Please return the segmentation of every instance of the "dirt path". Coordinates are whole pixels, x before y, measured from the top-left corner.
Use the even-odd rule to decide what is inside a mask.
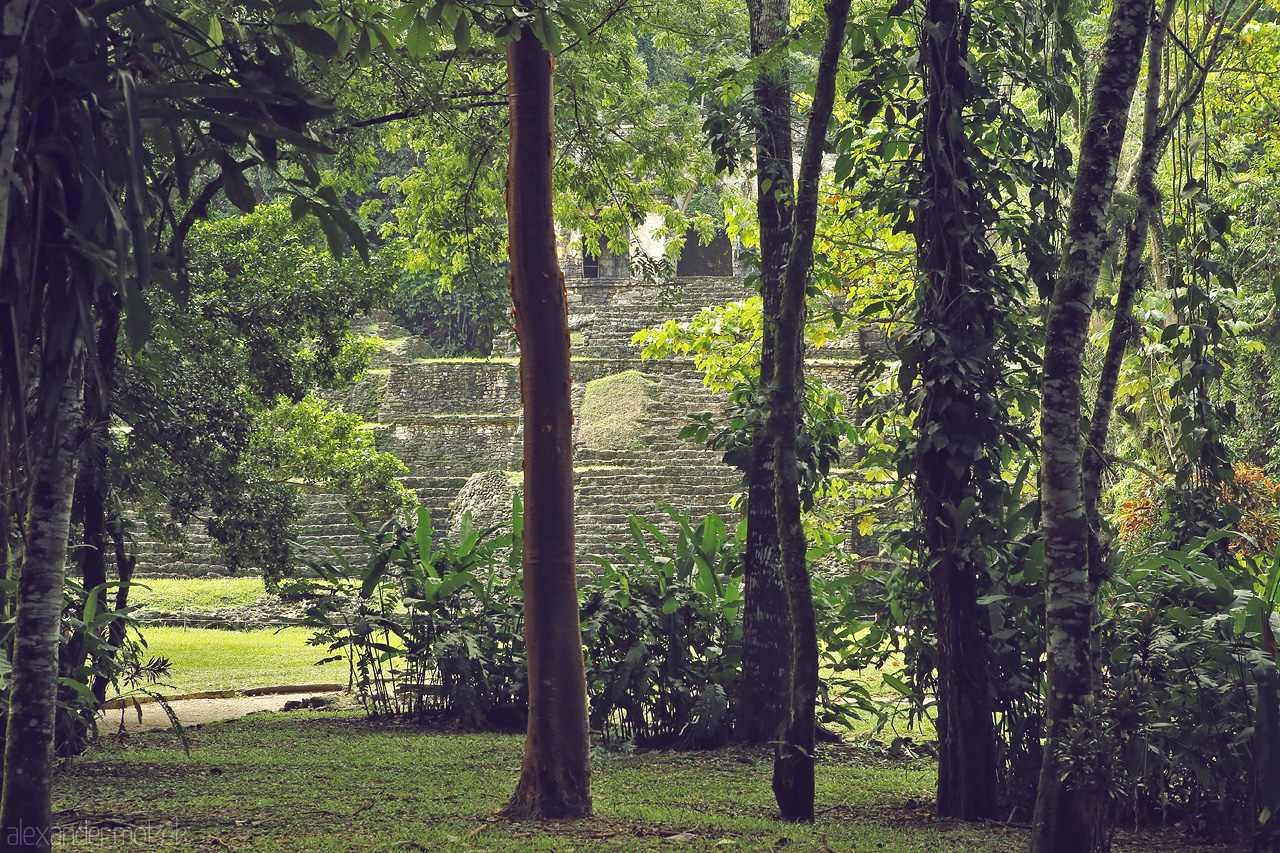
[[[296,692],[262,695],[209,698],[176,698],[167,702],[184,727],[189,727],[242,717],[255,712],[285,710],[286,703],[293,703],[288,707],[314,707],[318,704],[328,704],[341,698],[342,694],[338,691],[325,690],[314,692]],[[162,705],[157,702],[148,702],[141,705],[142,713],[141,723],[134,707],[107,709],[100,714],[99,721],[100,732],[104,734],[115,733],[122,724],[126,733],[171,729],[171,723]]]

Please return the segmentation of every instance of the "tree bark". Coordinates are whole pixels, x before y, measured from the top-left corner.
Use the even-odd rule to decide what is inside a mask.
[[[1150,29],[1144,101],[1144,116],[1141,146],[1133,170],[1132,183],[1137,201],[1131,219],[1125,227],[1120,273],[1111,328],[1099,375],[1089,430],[1083,450],[1082,467],[1082,484],[1085,513],[1089,523],[1089,595],[1096,609],[1098,588],[1110,575],[1110,543],[1099,508],[1103,471],[1106,465],[1106,450],[1120,372],[1128,343],[1141,333],[1133,318],[1133,306],[1149,270],[1143,263],[1149,236],[1152,211],[1160,210],[1161,196],[1155,182],[1157,168],[1166,148],[1171,124],[1160,124],[1161,94],[1164,90],[1163,57],[1166,30],[1177,4],[1175,0],[1163,0],[1163,7]],[[1091,667],[1095,684],[1101,676],[1101,637],[1093,630],[1090,643]],[[1182,114],[1178,110],[1173,122]]]
[[[789,713],[784,739],[776,745],[772,786],[783,820],[813,822],[815,784],[814,777],[815,707],[819,676],[818,647],[810,579],[806,560],[807,544],[802,522],[796,454],[804,378],[803,335],[806,312],[806,286],[812,261],[820,174],[828,127],[834,103],[836,79],[850,0],[833,0],[826,4],[827,33],[818,66],[814,95],[802,159],[794,229],[783,285],[777,336],[778,352],[776,377],[771,391],[768,419],[773,422],[777,522],[793,636]]]
[[[22,387],[20,342],[22,335],[19,318],[22,312],[10,296],[0,301],[0,557],[3,561],[0,577],[15,581],[19,555],[12,552],[10,545],[16,536],[13,523],[21,514],[17,466],[8,464],[19,458],[25,432],[24,423],[25,401],[19,392]],[[14,160],[22,115],[21,66],[24,40],[34,4],[33,0],[9,0],[0,11],[0,268],[3,267],[7,244],[11,194],[18,177],[14,171]],[[0,590],[0,618],[8,618],[11,602],[9,596]]]
[[[785,688],[791,679],[792,627],[779,549],[777,518],[774,503],[775,482],[774,437],[762,422],[753,433],[751,462],[747,474],[747,538],[744,557],[744,611],[741,690],[737,718],[737,737],[747,743],[769,743],[778,739],[788,717],[789,697]],[[760,235],[760,287],[763,321],[759,387],[765,395],[774,379],[781,285],[791,241],[793,184],[790,75],[784,62],[774,71],[759,75],[754,86],[754,100],[760,116],[756,132],[757,211]],[[783,37],[790,20],[790,0],[748,0],[752,56],[762,55]]]
[[[64,573],[82,422],[82,355],[75,354],[69,372],[63,364],[45,372],[43,380],[63,382],[49,449],[34,475],[26,528],[26,542],[18,589],[15,640],[5,745],[3,789],[0,795],[0,850],[51,851],[51,793],[53,772],[59,636],[62,609]]]
[[[575,571],[568,310],[564,283],[556,255],[552,206],[552,57],[529,28],[524,28],[519,39],[507,45],[510,115],[510,134],[507,185],[512,295],[521,354],[520,374],[523,401],[525,534],[522,557],[529,709],[524,757],[517,788],[500,813],[514,819],[581,818],[591,814],[588,712]]]
[[[34,0],[7,0],[0,12],[0,259],[5,255],[9,200],[13,175],[12,170],[21,116],[21,104],[19,68],[23,41]]]
[[[1046,743],[1036,804],[1030,849],[1035,853],[1080,853],[1101,844],[1096,804],[1090,804],[1090,794],[1070,779],[1062,780],[1057,758],[1077,707],[1092,691],[1090,644],[1092,604],[1088,580],[1089,522],[1084,506],[1079,425],[1083,358],[1098,276],[1107,242],[1106,230],[1120,155],[1151,16],[1152,0],[1116,0],[1108,23],[1087,120],[1084,127],[1061,264],[1049,312],[1042,384],[1042,532],[1045,543],[1046,640],[1047,650]]]
[[[102,615],[111,609],[107,588],[108,574],[106,554],[112,543],[109,528],[113,520],[109,508],[108,457],[111,441],[109,428],[111,400],[114,386],[122,301],[114,286],[100,286],[94,314],[99,320],[94,355],[97,365],[85,371],[83,398],[85,433],[72,508],[72,523],[80,528],[80,545],[74,559],[80,573],[82,587],[89,593],[96,589],[96,612]],[[80,715],[65,714],[63,724],[57,734],[56,753],[61,758],[79,754],[83,749],[92,727],[97,707],[84,707],[72,686],[59,686],[59,699],[69,708],[80,708]],[[59,668],[62,677],[78,680],[85,678],[82,668],[92,653],[90,646],[91,631],[74,632],[65,646]],[[98,668],[88,682],[99,705],[105,700],[109,677]],[[109,624],[108,642],[115,647],[123,637],[123,623],[118,618]],[[116,598],[127,597],[128,587],[121,585]],[[74,616],[83,619],[85,606],[81,604]]]
[[[1003,366],[996,361],[991,295],[977,283],[980,271],[995,267],[986,239],[964,127],[964,111],[971,93],[960,0],[928,0],[921,32],[925,90],[923,158],[924,186],[916,238],[920,285],[915,339],[923,395],[917,415],[916,496],[922,520],[923,549],[936,621],[939,762],[937,804],[938,815],[973,820],[994,817],[998,804],[996,742],[986,651],[977,602],[979,566],[967,520],[959,510],[965,500],[978,501],[974,469],[981,468],[986,478],[999,477],[991,468],[996,406],[996,379]]]

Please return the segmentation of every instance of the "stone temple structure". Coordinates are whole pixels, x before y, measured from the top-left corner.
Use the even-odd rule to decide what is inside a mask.
[[[721,275],[682,275],[661,285],[629,278],[626,259],[585,256],[564,245],[572,342],[575,412],[580,411],[588,383],[629,371],[644,395],[635,395],[629,444],[607,449],[581,441],[575,424],[575,496],[580,564],[589,572],[590,556],[612,554],[612,544],[630,541],[629,516],[635,512],[669,530],[673,527],[660,504],[670,504],[688,512],[696,523],[709,512],[717,512],[732,526],[741,516],[729,506],[731,498],[742,489],[740,472],[720,462],[720,454],[677,436],[691,413],[721,409],[724,402],[706,389],[689,357],[643,361],[631,338],[641,329],[692,317],[704,308],[749,297],[730,246],[713,246],[680,267],[683,272],[717,272]],[[410,469],[403,481],[430,511],[437,532],[456,525],[459,511],[468,507],[479,523],[504,521],[511,489],[519,488],[522,448],[518,355],[510,341],[501,355],[486,359],[421,359],[422,343],[394,325],[384,311],[363,319],[364,328],[386,341],[367,374],[346,401],[348,409],[362,413],[382,450],[395,454]],[[362,547],[349,526],[344,508],[333,495],[312,494],[299,540],[311,548],[330,546],[357,556]],[[194,532],[184,552],[155,543],[140,542],[139,573],[225,573]],[[823,351],[806,367],[836,389],[849,387],[857,341],[847,348]]]

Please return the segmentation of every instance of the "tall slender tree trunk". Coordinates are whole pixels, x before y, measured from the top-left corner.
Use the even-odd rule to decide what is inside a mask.
[[[811,822],[814,818],[815,782],[814,778],[815,708],[819,676],[818,645],[810,579],[806,558],[807,544],[802,522],[796,454],[804,383],[803,336],[806,313],[806,288],[813,255],[819,183],[827,129],[833,108],[837,73],[850,0],[833,0],[826,4],[827,34],[818,64],[814,97],[802,159],[794,231],[784,278],[777,337],[778,349],[777,370],[770,397],[768,420],[773,421],[777,520],[788,603],[793,629],[789,715],[783,740],[776,746],[772,786],[783,820]]]
[[[8,0],[0,10],[0,267],[3,266],[7,243],[10,196],[17,181],[13,167],[22,114],[22,100],[20,67],[24,37],[35,0]],[[22,313],[13,303],[13,294],[0,295],[0,460],[15,460],[19,455],[18,447],[23,443],[22,421],[25,402],[18,392],[23,383],[18,367],[21,363],[20,344],[22,334],[18,317]],[[15,535],[12,524],[21,511],[16,502],[18,471],[0,461],[0,579],[11,579],[19,557],[9,549]],[[0,618],[8,618],[10,603],[8,595],[0,590]]]
[[[529,697],[528,727],[520,779],[502,814],[515,819],[577,818],[591,815],[588,713],[575,567],[573,495],[571,383],[567,299],[556,253],[551,193],[553,112],[552,57],[528,27],[507,46],[510,116],[507,188],[512,295],[521,354],[520,374],[523,403],[525,532],[522,559]]]
[[[1003,366],[997,363],[989,293],[974,284],[981,270],[994,268],[979,207],[963,114],[973,86],[966,69],[967,57],[960,0],[928,0],[921,34],[925,92],[923,139],[923,197],[916,234],[919,276],[917,349],[923,398],[917,415],[916,496],[922,520],[923,548],[936,622],[939,761],[937,808],[939,815],[974,820],[995,816],[998,801],[996,743],[985,639],[979,623],[978,574],[982,569],[971,542],[972,534],[960,508],[966,499],[980,500],[975,487],[975,466],[990,473],[995,434],[990,420],[997,411],[995,379]]]
[[[774,498],[775,492],[774,437],[764,423],[753,432],[751,461],[747,474],[747,537],[744,564],[744,611],[741,696],[738,704],[737,737],[750,744],[776,741],[788,717],[789,697],[785,689],[791,678],[792,626],[780,556]],[[760,287],[763,322],[759,387],[765,395],[774,380],[782,279],[791,242],[793,194],[793,165],[790,74],[784,62],[776,70],[759,75],[754,86],[754,98],[760,119],[756,130],[757,210],[760,234]],[[790,0],[748,0],[752,56],[766,52],[784,36],[790,20]]]
[[[95,313],[100,319],[96,336],[98,343],[94,350],[95,366],[84,371],[84,417],[85,431],[72,510],[72,522],[79,527],[81,537],[74,559],[80,573],[81,585],[88,594],[96,590],[96,612],[102,614],[109,611],[107,552],[111,544],[109,524],[107,465],[111,438],[109,432],[111,395],[113,391],[122,301],[114,286],[100,286]],[[59,687],[59,700],[81,711],[75,717],[67,713],[57,734],[56,753],[60,756],[75,755],[82,751],[92,728],[97,706],[85,707],[73,686],[64,685]],[[91,654],[89,630],[72,634],[64,648],[59,667],[61,677],[79,679],[76,671],[85,664]],[[109,679],[104,673],[91,678],[90,687],[98,704],[105,700]],[[110,635],[123,634],[115,619],[110,626]],[[87,598],[74,615],[82,619]],[[116,595],[127,595],[127,587],[122,585]]]
[[[15,154],[21,115],[21,104],[19,67],[21,59],[23,39],[35,0],[6,0],[0,13],[0,257],[4,256],[11,187],[12,167]]]
[[[1093,691],[1090,646],[1092,604],[1089,585],[1089,520],[1085,512],[1079,423],[1083,357],[1097,282],[1107,242],[1107,222],[1130,108],[1148,34],[1152,0],[1114,0],[1082,139],[1061,264],[1049,312],[1042,384],[1042,531],[1045,543],[1046,644],[1047,648],[1046,745],[1037,795],[1030,849],[1035,853],[1083,853],[1103,843],[1096,801],[1073,779],[1062,779],[1058,757],[1078,705]]]
[[[1097,593],[1102,583],[1111,575],[1110,544],[1099,507],[1109,431],[1124,354],[1128,344],[1141,333],[1133,315],[1135,300],[1149,272],[1143,261],[1149,238],[1152,212],[1160,209],[1161,197],[1155,182],[1157,168],[1167,146],[1168,134],[1181,111],[1168,123],[1160,123],[1160,103],[1164,85],[1163,65],[1165,34],[1178,0],[1163,0],[1162,7],[1150,30],[1145,88],[1142,139],[1132,178],[1137,203],[1131,218],[1124,228],[1119,281],[1107,346],[1100,369],[1089,429],[1083,450],[1081,478],[1085,513],[1089,523],[1089,590],[1095,613],[1090,622],[1096,625]],[[1090,643],[1091,667],[1095,683],[1101,677],[1102,661],[1101,636],[1093,630]]]
[[[82,355],[76,353],[69,369],[45,371],[45,382],[61,381],[63,386],[46,453],[34,473],[26,527],[26,541],[17,594],[15,641],[4,755],[3,789],[0,793],[0,850],[47,851],[51,850],[51,793],[53,772],[59,637],[63,597],[63,582],[82,423]]]

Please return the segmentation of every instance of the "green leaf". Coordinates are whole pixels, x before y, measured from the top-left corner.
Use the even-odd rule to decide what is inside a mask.
[[[355,55],[357,62],[363,65],[368,63],[370,59],[372,50],[372,42],[369,30],[365,28],[362,32],[355,49]]]
[[[415,535],[418,551],[419,562],[426,574],[433,579],[438,577],[434,568],[433,531],[429,509],[420,506],[417,510],[417,523]]]
[[[535,11],[533,30],[544,46],[553,56],[559,54],[562,49],[559,30],[553,23],[544,8],[538,7]]]
[[[884,682],[896,690],[905,697],[912,699],[916,698],[915,692],[904,682],[899,678],[889,673],[885,672],[881,674]]]
[[[252,213],[256,206],[256,198],[253,190],[245,178],[242,169],[229,157],[223,164],[223,189],[229,201],[244,213]]]
[[[331,255],[336,258],[341,258],[345,252],[341,230],[329,214],[329,208],[314,207],[313,211],[326,238],[326,242]]]
[[[459,53],[465,53],[470,49],[471,39],[471,22],[469,16],[464,15],[460,15],[455,25],[453,37],[455,48]]]
[[[414,59],[424,58],[430,50],[432,36],[430,25],[421,15],[415,17],[406,34],[405,45],[410,57]]]
[[[586,40],[589,34],[589,29],[579,16],[566,7],[562,6],[556,10],[556,14],[561,18],[564,23],[575,36],[578,40]]]
[[[98,704],[90,686],[73,678],[63,677],[58,680],[59,685],[70,688],[75,692],[86,705],[92,708],[96,708]]]
[[[276,24],[275,28],[288,36],[290,42],[310,54],[324,58],[337,57],[340,53],[337,41],[326,31],[313,25],[301,23],[291,23],[289,24]]]

